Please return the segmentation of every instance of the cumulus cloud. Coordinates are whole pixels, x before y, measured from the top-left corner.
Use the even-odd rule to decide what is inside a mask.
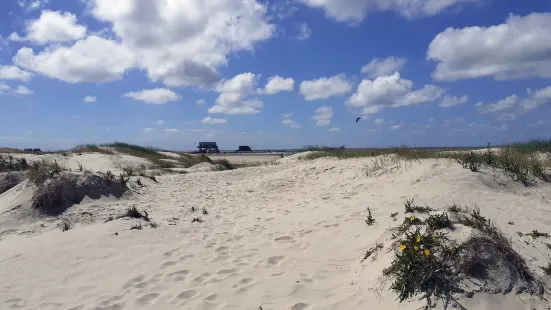
[[[277,75],[269,78],[264,90],[260,93],[273,94],[284,91],[292,91],[294,88],[294,79],[290,78],[284,78]]]
[[[212,85],[219,80],[217,67],[226,64],[230,53],[240,51],[253,51],[256,44],[271,37],[275,30],[275,26],[267,21],[267,7],[254,0],[239,1],[231,0],[207,1],[163,1],[117,0],[114,6],[112,0],[90,0],[92,15],[100,21],[108,23],[123,45],[129,48],[136,56],[136,66],[145,70],[152,81],[161,81],[170,86]]]
[[[328,129],[329,132],[338,132],[341,130],[339,128],[335,127]]]
[[[282,119],[282,124],[287,125],[291,128],[296,129],[298,129],[302,127],[299,125],[294,121],[290,119],[284,119],[283,121]]]
[[[290,118],[292,115],[292,113],[283,113],[280,115],[284,118]]]
[[[222,82],[217,86],[217,90],[220,94],[216,100],[215,105],[208,109],[208,113],[215,114],[255,114],[260,113],[264,103],[257,98],[246,98],[249,96],[255,94],[254,89],[258,82],[258,76],[249,72],[240,74],[228,80]]]
[[[493,114],[499,121],[513,120],[520,116],[521,116],[546,104],[551,103],[551,85],[542,89],[537,90],[527,89],[527,95],[523,97],[514,94],[507,97],[494,103],[477,102],[476,106],[480,114]]]
[[[26,37],[21,37],[16,33],[12,33],[9,38],[14,41],[18,41],[27,40],[37,44],[57,43],[62,42],[72,41],[84,38],[86,34],[86,27],[81,25],[77,24],[77,20],[76,15],[66,12],[44,10],[38,19],[27,22],[25,32],[26,30]]]
[[[326,77],[313,80],[302,81],[299,87],[301,95],[302,95],[306,101],[319,100],[327,99],[331,97],[343,95],[348,93],[351,91],[352,87],[351,83],[346,79],[344,74],[340,74],[328,78]]]
[[[206,101],[204,99],[200,99],[196,101],[196,105],[201,105],[206,104]]]
[[[457,105],[466,103],[468,99],[468,97],[467,95],[463,95],[461,98],[453,96],[445,95],[442,100],[439,104],[440,107],[445,108],[455,106]]]
[[[297,35],[296,38],[301,41],[306,40],[311,36],[312,32],[313,32],[311,28],[309,28],[306,22],[304,22],[299,26],[299,30]]]
[[[453,8],[457,7],[461,4],[479,2],[479,0],[417,0],[413,1],[393,0],[349,0],[345,1],[341,0],[299,0],[309,7],[323,9],[326,16],[339,22],[345,22],[355,24],[360,22],[370,13],[381,11],[389,11],[396,12],[406,19],[412,19],[427,16],[432,16],[446,11]]]
[[[96,101],[96,97],[92,96],[87,96],[82,100],[87,103],[91,103]]]
[[[205,124],[222,124],[227,123],[227,121],[226,119],[214,118],[210,117],[206,117],[201,121]]]
[[[551,60],[548,56],[551,52],[551,13],[533,13],[525,16],[510,15],[505,23],[489,27],[483,27],[473,26],[460,29],[448,28],[436,36],[430,44],[427,53],[427,58],[437,62],[437,66],[433,74],[434,79],[449,81],[483,77],[492,77],[498,80],[536,77],[543,78],[551,78]]]
[[[56,46],[46,49],[39,53],[35,54],[33,49],[27,47],[21,48],[13,58],[14,64],[26,69],[40,73],[48,77],[58,79],[69,83],[88,82],[106,82],[121,79],[125,71],[131,68],[134,63],[134,54],[129,50],[120,44],[97,36],[90,36],[85,39],[79,41],[70,47],[64,46]]]
[[[150,133],[156,130],[152,128],[144,128],[143,130],[142,128],[142,133]]]
[[[157,125],[164,125],[165,123],[165,121],[163,120],[158,120],[154,123]]]
[[[32,74],[28,72],[24,71],[19,68],[15,66],[6,66],[0,65],[0,80],[13,80],[28,81],[32,76]]]
[[[332,108],[332,107],[327,106],[323,106],[315,110],[315,113],[312,119],[316,120],[316,126],[322,127],[325,126],[329,125],[334,114]]]
[[[13,91],[14,93],[20,95],[29,95],[33,93],[34,92],[30,90],[26,87],[22,85],[20,85],[14,90]]]
[[[397,72],[391,75],[379,77],[373,80],[362,80],[358,87],[356,92],[347,100],[346,104],[351,107],[357,108],[361,108],[363,114],[374,114],[387,107],[399,107],[430,102],[437,100],[444,94],[444,90],[434,85],[428,84],[422,88],[417,90],[412,90],[413,82],[409,80],[401,78],[399,73]]]
[[[384,59],[374,58],[366,65],[361,68],[361,73],[367,74],[368,78],[374,78],[391,74],[396,71],[401,71],[406,64],[407,60],[405,57],[397,57],[391,56]]]
[[[131,98],[135,100],[142,101],[149,104],[165,104],[169,102],[179,100],[180,96],[174,92],[168,89],[164,88],[154,88],[156,89],[143,90],[135,92],[130,92],[123,94],[123,97]]]
[[[396,130],[401,129],[403,125],[401,124],[397,124],[390,127],[391,130]]]
[[[378,118],[379,119],[375,119],[374,124],[379,125],[383,124],[385,122],[384,119]]]

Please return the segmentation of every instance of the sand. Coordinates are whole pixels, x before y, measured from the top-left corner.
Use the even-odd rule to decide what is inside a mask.
[[[444,208],[455,202],[465,204],[478,203],[483,215],[491,218],[512,240],[515,248],[527,259],[529,267],[549,286],[549,280],[538,267],[546,264],[545,256],[551,253],[542,246],[527,245],[515,232],[551,231],[551,187],[545,183],[532,188],[509,182],[500,187],[489,176],[470,172],[450,160],[429,160],[407,164],[389,160],[386,168],[373,168],[373,159],[293,161],[283,159],[278,165],[244,168],[230,171],[164,175],[157,177],[159,184],[144,178],[145,187],[132,186],[131,192],[119,199],[105,197],[98,200],[87,199],[69,209],[61,217],[76,221],[74,229],[63,232],[56,226],[62,219],[30,216],[26,212],[31,188],[24,182],[0,196],[0,224],[26,215],[26,220],[0,232],[0,309],[9,309],[269,309],[417,309],[425,304],[416,298],[402,303],[397,303],[395,293],[379,280],[383,269],[390,264],[391,253],[383,254],[379,259],[362,261],[365,250],[388,237],[387,229],[394,225],[389,216],[394,212],[404,213],[404,200],[413,196],[420,203]],[[465,297],[460,300],[467,309],[546,309],[549,303],[525,295],[480,293],[469,299]],[[143,230],[129,230],[138,220],[121,219],[103,223],[109,216],[119,214],[131,205],[146,211],[160,227],[153,229],[142,220]],[[377,222],[371,227],[364,223],[368,206]],[[83,163],[93,167],[99,158]],[[365,166],[372,167],[369,177],[364,172]],[[190,223],[197,216],[205,222]],[[209,211],[206,216],[201,213],[202,207]]]
[[[208,157],[214,160],[219,159],[225,159],[234,164],[247,164],[251,163],[256,164],[273,162],[273,161],[282,158],[278,153],[277,155],[271,154],[227,154],[213,155],[209,154]]]

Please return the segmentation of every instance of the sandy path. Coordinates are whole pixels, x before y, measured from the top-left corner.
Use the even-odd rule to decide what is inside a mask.
[[[362,171],[365,160],[338,161],[322,159],[314,162],[240,169],[232,171],[161,176],[159,184],[151,183],[132,199],[113,202],[111,208],[121,210],[132,205],[147,211],[160,225],[158,229],[128,230],[135,220],[119,220],[103,224],[79,225],[68,232],[54,230],[32,237],[13,236],[0,242],[0,269],[3,275],[0,303],[2,309],[131,309],[260,309],[361,309],[416,309],[424,304],[416,301],[397,304],[394,293],[387,291],[377,292],[379,272],[390,263],[384,260],[360,262],[362,255],[390,226],[390,212],[403,212],[403,200],[415,195],[420,202],[444,206],[453,202],[478,202],[484,215],[492,216],[509,233],[516,231],[546,230],[551,225],[550,189],[526,188],[519,186],[503,189],[455,164],[441,161],[426,161],[405,171],[391,171],[376,177],[366,177]],[[540,305],[521,302],[518,297],[501,296],[498,302],[491,304],[482,296],[468,301],[476,309],[543,309]],[[363,221],[369,205],[378,224],[368,228]],[[71,212],[83,212],[98,203],[90,201],[74,207]],[[503,224],[514,218],[517,225],[511,228]],[[205,219],[203,223],[189,223],[196,216]],[[208,208],[209,215],[201,215],[202,207]],[[174,217],[176,225],[169,225],[167,220]],[[526,247],[527,254],[538,253]],[[541,258],[533,263],[543,264]],[[190,212],[192,206],[199,211]]]

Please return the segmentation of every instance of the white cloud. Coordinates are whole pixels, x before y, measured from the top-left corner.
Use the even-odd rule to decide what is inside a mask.
[[[149,104],[165,104],[169,102],[179,100],[180,96],[174,92],[168,89],[164,88],[154,88],[156,89],[144,90],[146,89],[136,92],[130,92],[123,94],[123,97],[127,97],[136,100],[142,101]]]
[[[499,80],[504,79],[526,78],[533,77],[547,78],[551,77],[551,60],[548,56],[551,52],[551,13],[533,13],[525,16],[510,15],[505,23],[489,27],[481,27],[473,26],[460,29],[448,28],[436,36],[430,44],[427,53],[427,58],[437,62],[437,67],[433,74],[434,79],[449,81],[482,77],[492,77]]]
[[[24,38],[20,37],[17,33],[13,33],[10,35],[10,39],[16,41],[27,40],[39,44],[55,43],[72,41],[84,38],[86,34],[86,26],[78,25],[76,15],[66,12],[61,12],[45,10],[43,11],[38,19],[27,22],[26,28],[25,30],[27,34]]]
[[[403,57],[397,57],[391,56],[384,59],[374,58],[366,65],[361,68],[361,73],[367,74],[368,78],[374,78],[391,74],[396,71],[401,71],[406,64],[407,59]]]
[[[15,94],[22,95],[29,95],[33,93],[33,91],[29,90],[29,89],[22,85],[20,85],[13,91]]]
[[[165,123],[165,121],[163,120],[158,120],[154,123],[157,125],[164,125]]]
[[[341,130],[339,128],[335,127],[328,129],[329,132],[338,132]]]
[[[152,128],[144,128],[143,130],[142,128],[142,133],[150,133],[156,130]]]
[[[86,96],[83,100],[84,102],[89,103],[96,102],[96,100],[97,98],[93,96],[88,96],[90,95]]]
[[[290,78],[284,78],[277,75],[269,78],[267,83],[264,89],[263,93],[270,94],[274,94],[283,91],[292,91],[294,88],[294,79]]]
[[[527,96],[523,97],[514,94],[494,103],[488,103],[478,102],[476,106],[480,114],[493,114],[499,121],[513,120],[520,116],[521,116],[546,104],[551,103],[551,86],[537,90],[527,89]]]
[[[327,106],[323,106],[315,110],[315,115],[311,118],[315,120],[316,120],[316,126],[322,127],[325,126],[329,125],[334,114],[332,108],[332,107]]]
[[[282,119],[282,124],[287,125],[291,128],[296,129],[298,129],[302,127],[299,125],[294,121],[290,119],[284,119],[283,121]]]
[[[292,115],[292,113],[283,113],[280,115],[284,118],[290,118]]]
[[[226,119],[214,118],[210,117],[206,117],[201,121],[205,124],[222,124],[227,123],[227,121]]]
[[[254,51],[255,44],[268,39],[273,35],[276,27],[267,21],[267,7],[254,0],[180,1],[163,1],[117,0],[115,6],[112,0],[90,0],[91,13],[95,18],[110,25],[112,30],[124,45],[136,55],[136,67],[146,70],[149,78],[153,81],[161,81],[170,86],[211,85],[219,80],[217,67],[227,64],[229,54],[239,51]]]
[[[215,105],[208,109],[208,113],[215,114],[255,114],[260,113],[264,103],[257,98],[245,99],[249,96],[255,93],[254,89],[258,82],[258,76],[249,72],[237,75],[231,79],[221,82],[217,87],[217,91],[221,93],[216,100]]]
[[[288,18],[295,14],[298,10],[298,7],[293,4],[295,4],[295,0],[281,0],[270,6],[270,13],[275,17],[280,20],[283,20]]]
[[[90,36],[85,39],[79,41],[70,47],[57,45],[46,49],[36,55],[32,49],[27,47],[21,48],[13,58],[13,63],[21,67],[40,73],[48,77],[58,79],[69,83],[88,82],[106,82],[121,79],[125,71],[131,68],[134,64],[134,54],[129,50],[117,42],[107,40],[97,36]]]
[[[301,95],[303,95],[305,100],[309,101],[316,100],[320,100],[327,99],[331,97],[338,96],[346,94],[350,92],[352,88],[352,86],[350,82],[346,80],[344,74],[340,74],[327,78],[326,77],[313,80],[302,81],[299,86]]]
[[[396,72],[392,75],[379,77],[373,80],[362,80],[358,87],[356,92],[345,102],[349,106],[362,109],[362,114],[374,114],[387,107],[398,107],[411,105],[430,102],[437,100],[444,94],[444,90],[434,85],[428,84],[422,88],[417,90],[412,90],[413,85],[412,81],[400,78],[400,73]]]
[[[201,105],[206,104],[206,101],[204,99],[200,99],[196,101],[196,105]]]
[[[381,11],[391,11],[396,12],[406,19],[413,19],[428,16],[432,16],[441,13],[458,6],[463,3],[468,3],[479,2],[479,0],[415,0],[413,1],[395,0],[299,0],[309,7],[323,9],[326,16],[339,22],[345,22],[355,24],[360,22],[370,13]]]
[[[49,0],[26,0],[28,1],[23,0],[19,0],[18,3],[20,7],[28,11],[30,11],[38,9],[44,6],[44,4],[48,3]]]
[[[167,128],[164,130],[166,135],[170,135],[175,133],[179,133],[180,131],[179,129],[171,128]]]
[[[385,122],[384,119],[379,118],[375,120],[374,123],[374,124],[379,125],[384,123]]]
[[[4,66],[0,65],[0,80],[13,80],[28,81],[32,76],[32,74],[28,72],[24,71],[19,68],[15,66]]]
[[[0,83],[0,94],[1,94],[7,91],[11,91],[11,87],[10,87],[6,84]]]
[[[457,105],[466,103],[468,99],[468,97],[467,95],[463,95],[461,98],[453,96],[445,95],[442,100],[439,104],[439,106],[443,108],[455,106]]]
[[[312,32],[313,32],[311,28],[309,28],[306,22],[305,22],[300,25],[298,34],[297,34],[296,38],[301,41],[306,40],[311,37]]]
[[[396,130],[401,129],[403,125],[401,124],[397,124],[390,127],[391,130]]]

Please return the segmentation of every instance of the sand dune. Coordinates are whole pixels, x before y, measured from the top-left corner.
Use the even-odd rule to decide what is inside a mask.
[[[425,304],[416,298],[399,304],[396,296],[381,279],[382,270],[390,264],[393,254],[389,229],[395,225],[389,216],[396,211],[403,220],[405,200],[412,197],[420,203],[442,208],[455,203],[479,205],[483,215],[492,219],[512,241],[538,279],[548,286],[550,282],[539,267],[544,265],[551,250],[525,237],[519,237],[515,232],[548,231],[551,224],[551,186],[543,183],[529,188],[511,181],[498,186],[489,175],[471,173],[453,161],[432,159],[419,162],[388,161],[384,167],[375,167],[373,159],[338,160],[327,158],[310,161],[296,160],[296,156],[279,160],[280,164],[227,171],[164,175],[157,177],[159,184],[142,177],[143,186],[137,186],[135,176],[130,182],[132,187],[122,198],[106,197],[96,200],[86,198],[57,218],[35,216],[28,208],[32,187],[26,181],[0,196],[0,268],[1,272],[0,309],[293,309],[418,309]],[[549,302],[526,294],[493,294],[480,292],[469,298],[459,295],[459,302],[468,309],[549,309]],[[147,213],[160,226],[154,229],[141,219],[143,230],[130,230],[139,220],[123,218],[105,222],[111,216],[115,216],[134,206]],[[100,169],[109,162],[98,154],[78,157],[89,169]],[[381,241],[386,247],[375,259],[362,260],[366,250]],[[57,226],[62,219],[71,219],[75,227],[63,233]],[[368,206],[377,222],[372,226],[365,225]],[[204,221],[190,223],[196,216]],[[9,221],[16,223],[4,228]],[[201,214],[204,207],[209,214]]]

